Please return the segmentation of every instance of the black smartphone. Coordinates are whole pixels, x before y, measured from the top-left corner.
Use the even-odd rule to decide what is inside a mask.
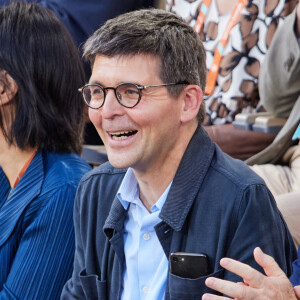
[[[177,276],[184,278],[188,278],[193,279],[205,276],[211,273],[210,271],[209,260],[207,255],[202,253],[192,253],[180,252],[170,253],[170,269],[171,273]]]

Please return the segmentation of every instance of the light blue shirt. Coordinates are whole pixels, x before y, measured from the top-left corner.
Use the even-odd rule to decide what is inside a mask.
[[[164,299],[168,270],[168,260],[158,239],[154,228],[161,220],[158,216],[164,204],[171,186],[172,182],[170,184],[155,204],[151,208],[151,213],[149,213],[139,198],[139,188],[137,180],[131,168],[129,168],[126,173],[118,192],[117,196],[124,208],[128,211],[126,220],[124,224],[124,240],[125,262],[125,267],[123,275],[123,279],[121,299],[126,300],[138,299],[149,300],[155,300]]]
[[[299,124],[296,130],[293,135],[292,140],[295,140],[300,139],[300,124]]]

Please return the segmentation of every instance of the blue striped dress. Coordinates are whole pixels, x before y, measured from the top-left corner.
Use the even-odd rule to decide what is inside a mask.
[[[0,167],[0,299],[22,299],[26,300],[37,299],[41,300],[52,299],[59,299],[63,285],[71,275],[73,263],[74,247],[74,235],[72,214],[73,210],[73,204],[77,186],[83,174],[91,169],[79,156],[72,154],[60,154],[38,151],[17,186],[9,197],[10,185],[2,169]]]

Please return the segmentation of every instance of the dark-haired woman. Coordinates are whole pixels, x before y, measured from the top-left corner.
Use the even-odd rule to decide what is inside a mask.
[[[71,276],[74,247],[74,238],[72,218],[73,201],[79,180],[90,168],[78,155],[81,150],[82,136],[84,124],[83,115],[83,103],[77,90],[84,82],[84,75],[77,51],[68,32],[52,12],[36,4],[27,4],[19,2],[0,9],[0,169],[0,299],[58,299],[65,281]]]

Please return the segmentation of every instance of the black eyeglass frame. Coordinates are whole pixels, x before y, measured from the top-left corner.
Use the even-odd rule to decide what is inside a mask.
[[[142,90],[149,88],[167,86],[175,85],[179,85],[183,84],[187,85],[190,84],[186,81],[180,81],[176,83],[167,83],[155,85],[144,86],[133,83],[127,82],[119,84],[117,87],[103,87],[99,84],[95,83],[89,83],[78,89],[79,92],[81,92],[83,99],[86,105],[93,109],[98,109],[102,107],[104,105],[106,97],[106,90],[110,89],[114,90],[115,95],[118,102],[121,106],[128,108],[132,108],[136,106],[140,101],[142,97]],[[119,99],[119,97],[117,93],[117,88],[124,85],[128,85],[128,84],[136,87],[139,93],[139,96],[137,102],[132,106],[128,106],[121,103],[121,99]],[[95,108],[96,107],[91,107],[86,100],[84,94],[84,89],[90,86],[96,86],[103,90],[103,102],[99,107]]]

